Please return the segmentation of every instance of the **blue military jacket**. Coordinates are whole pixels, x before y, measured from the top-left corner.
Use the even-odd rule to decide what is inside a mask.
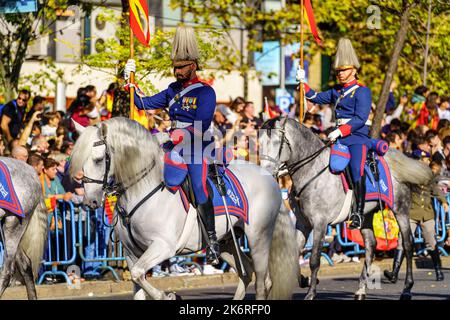
[[[181,121],[181,122],[194,124],[194,121],[202,121],[202,132],[204,133],[210,126],[214,115],[216,104],[216,97],[214,89],[209,85],[201,83],[198,79],[194,79],[186,84],[184,87],[180,82],[174,82],[169,85],[168,88],[152,96],[142,98],[135,93],[135,104],[138,109],[155,109],[168,108],[170,101],[182,91],[186,87],[193,85],[200,85],[200,87],[193,89],[178,99],[176,97],[176,101],[169,109],[169,115],[172,121]]]
[[[340,131],[342,132],[343,138],[340,138],[340,142],[346,145],[361,144],[365,144],[369,145],[369,128],[366,124],[371,110],[371,105],[372,101],[370,89],[358,83],[355,80],[344,85],[339,85],[328,91],[317,93],[305,84],[305,93],[306,99],[318,104],[329,104],[334,108],[336,119],[348,119],[348,122],[339,126]]]

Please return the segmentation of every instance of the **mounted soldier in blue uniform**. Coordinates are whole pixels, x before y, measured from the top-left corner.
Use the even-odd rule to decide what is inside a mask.
[[[181,147],[182,153],[187,165],[197,205],[197,209],[205,225],[209,242],[207,253],[207,260],[213,264],[217,264],[220,253],[215,228],[214,211],[212,196],[208,193],[207,184],[208,163],[204,155],[205,149],[212,141],[205,142],[203,136],[209,130],[214,115],[216,104],[216,97],[214,89],[208,85],[201,82],[198,78],[196,72],[199,68],[199,52],[194,30],[189,27],[178,27],[174,39],[171,56],[175,76],[177,80],[169,85],[168,88],[152,96],[144,97],[135,92],[135,104],[138,109],[157,109],[166,108],[172,121],[171,130],[171,142],[174,146]],[[135,60],[129,59],[125,67],[125,79],[129,78],[129,74],[135,71]]]
[[[299,67],[297,74],[297,80],[304,84],[305,88],[305,98],[317,104],[331,104],[334,108],[336,120],[336,128],[327,137],[332,141],[337,141],[342,144],[348,146],[351,155],[350,166],[351,178],[356,199],[356,209],[351,213],[350,218],[351,222],[349,227],[353,229],[360,229],[362,225],[366,190],[364,172],[364,166],[366,159],[367,151],[370,147],[369,128],[370,122],[368,119],[370,113],[372,101],[371,94],[371,90],[358,82],[357,72],[360,68],[360,64],[351,43],[349,39],[341,38],[339,42],[334,66],[339,84],[330,90],[323,92],[317,93],[308,86],[305,82],[305,71]]]

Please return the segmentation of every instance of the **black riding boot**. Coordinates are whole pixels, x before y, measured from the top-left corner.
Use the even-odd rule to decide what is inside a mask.
[[[214,209],[212,201],[209,196],[207,202],[198,205],[197,209],[200,214],[205,225],[210,244],[207,249],[206,256],[208,263],[215,265],[219,264],[219,260],[220,252],[218,240],[216,234],[215,228],[215,224]]]
[[[396,250],[394,258],[392,272],[388,270],[384,270],[384,274],[387,279],[392,283],[396,283],[398,279],[398,274],[400,270],[402,262],[404,258],[404,254],[403,250]]]
[[[354,189],[356,201],[356,209],[350,216],[350,218],[351,222],[349,226],[350,229],[361,229],[363,223],[363,219],[365,200],[366,189],[365,186],[365,176],[362,176],[358,182],[354,183]]]
[[[432,252],[431,250],[430,255],[432,259],[436,274],[436,281],[443,281],[444,279],[444,275],[441,268],[441,262],[439,249],[436,247]]]

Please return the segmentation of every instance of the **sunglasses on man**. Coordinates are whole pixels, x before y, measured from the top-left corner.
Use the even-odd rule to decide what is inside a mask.
[[[193,65],[193,63],[189,63],[184,65],[178,66],[174,66],[174,68],[173,66],[174,70],[179,70],[191,65]]]

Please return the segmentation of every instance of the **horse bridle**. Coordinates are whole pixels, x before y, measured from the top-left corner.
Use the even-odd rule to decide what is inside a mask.
[[[80,180],[85,184],[90,184],[88,183],[98,184],[102,185],[102,189],[103,193],[102,198],[102,202],[103,208],[105,203],[106,197],[110,195],[115,195],[119,197],[123,195],[126,191],[126,190],[146,176],[149,172],[153,169],[154,165],[149,168],[144,168],[141,172],[137,177],[134,182],[125,187],[122,183],[108,183],[108,177],[110,172],[111,164],[111,156],[110,151],[105,139],[104,139],[94,142],[93,147],[105,145],[105,171],[102,180],[98,179],[95,179],[85,176]]]
[[[93,147],[102,146],[100,145],[105,145],[106,150],[105,153],[105,172],[103,178],[103,180],[93,179],[86,176],[85,176],[80,180],[85,184],[92,183],[97,184],[101,184],[102,186],[102,190],[104,191],[107,189],[108,181],[107,182],[111,164],[111,158],[108,147],[105,140],[99,140],[101,141],[94,142]]]
[[[276,130],[281,132],[280,147],[279,147],[277,159],[274,159],[273,157],[266,155],[260,155],[260,159],[262,160],[266,160],[272,162],[276,164],[277,171],[272,175],[276,178],[277,178],[280,171],[284,170],[283,166],[286,166],[286,163],[281,164],[280,162],[281,154],[283,150],[283,146],[285,142],[289,148],[290,151],[292,151],[291,145],[289,141],[286,136],[286,131],[285,127],[288,117],[284,117],[286,118],[283,120],[281,128],[269,128],[269,130]]]
[[[289,117],[285,117],[280,128],[270,128],[270,130],[277,130],[281,132],[281,141],[278,153],[278,159],[274,159],[270,156],[262,155],[261,154],[260,159],[269,161],[273,162],[277,164],[277,171],[273,175],[276,179],[281,171],[287,170],[287,174],[291,176],[298,170],[315,159],[327,148],[332,144],[332,141],[328,141],[325,145],[312,154],[302,159],[287,165],[287,162],[280,164],[280,159],[283,148],[284,143],[287,144],[291,152],[292,152],[291,144],[290,143],[286,136],[286,128],[285,128],[288,118]],[[301,189],[297,196],[303,191],[306,186],[321,174],[328,168],[328,165],[323,169],[310,181]]]

